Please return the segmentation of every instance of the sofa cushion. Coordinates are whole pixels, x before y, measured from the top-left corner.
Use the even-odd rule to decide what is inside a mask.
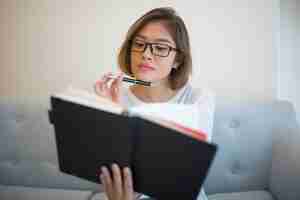
[[[67,189],[92,190],[101,190],[98,184],[86,181],[82,179],[59,172],[54,133],[54,129],[48,121],[48,109],[44,106],[38,105],[26,106],[0,100],[0,144],[1,148],[0,153],[0,185],[18,185],[30,187],[39,187]]]
[[[37,200],[41,199],[46,200],[60,199],[67,200],[87,200],[92,194],[93,193],[89,191],[71,190],[54,189],[36,188],[27,187],[15,186],[6,186],[0,185],[0,199],[3,200]]]
[[[270,193],[266,191],[247,191],[249,192],[244,192],[226,193],[222,193],[211,195],[208,196],[208,199],[211,200],[273,200],[273,199]]]
[[[94,193],[94,194],[91,198],[90,200],[108,200],[108,199],[105,193],[103,192],[99,193]]]
[[[219,150],[213,163],[205,183],[204,187],[207,194],[224,193],[240,191],[247,191],[266,190],[269,188],[270,172],[272,161],[272,138],[279,126],[287,124],[287,119],[290,119],[292,114],[288,108],[290,103],[282,101],[262,102],[244,102],[232,101],[221,98],[223,101],[217,101],[212,141],[219,145]]]
[[[25,161],[24,160],[18,161],[10,161],[8,160],[0,162],[0,185],[19,185],[31,187],[49,188],[70,189],[74,190],[78,189],[81,190],[85,190],[102,191],[101,185],[87,181],[83,179],[60,172],[57,166],[49,162],[43,161],[45,162],[29,161],[31,160]]]

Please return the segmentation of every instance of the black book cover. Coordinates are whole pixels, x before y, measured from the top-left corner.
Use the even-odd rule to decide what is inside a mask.
[[[60,170],[63,172],[83,178],[93,182],[100,183],[99,177],[100,167],[105,165],[108,166],[113,163],[117,163],[121,166],[128,166],[130,165],[132,146],[132,134],[131,125],[135,120],[129,120],[128,116],[118,115],[78,104],[62,100],[51,96],[52,111],[51,109],[51,120],[54,124],[58,157]]]
[[[139,119],[138,126],[138,134],[134,153],[132,157],[134,159],[133,164],[134,181],[135,185],[135,191],[147,194],[148,195],[157,199],[196,199],[197,196],[209,170],[217,149],[216,145],[196,140],[188,136],[171,129],[163,128],[159,125],[150,121],[142,119]]]
[[[133,172],[134,191],[145,194],[160,200],[169,199],[196,199],[202,185],[206,177],[214,157],[217,149],[216,145],[194,139],[186,135],[160,125],[147,119],[131,116],[115,114],[64,100],[55,97],[51,97],[51,109],[49,113],[50,122],[54,124],[60,171],[94,182],[100,183],[98,175],[101,165],[109,166],[113,163],[117,163],[120,167],[129,166]]]

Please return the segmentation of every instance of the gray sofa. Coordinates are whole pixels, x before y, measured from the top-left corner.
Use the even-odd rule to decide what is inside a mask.
[[[229,101],[218,96],[215,117],[213,141],[219,145],[219,151],[205,183],[205,188],[210,200],[300,200],[300,130],[297,124],[293,108],[290,103],[281,101],[263,102],[241,102]],[[85,199],[103,199],[100,186],[59,172],[57,161],[53,127],[49,124],[47,114],[48,106],[36,104],[32,105],[1,101],[0,106],[0,200],[15,199],[27,200],[32,199],[70,199],[74,200]]]

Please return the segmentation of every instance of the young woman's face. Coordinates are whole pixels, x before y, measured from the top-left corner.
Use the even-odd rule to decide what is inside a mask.
[[[157,22],[151,22],[143,27],[136,35],[133,39],[131,50],[131,70],[135,78],[147,81],[155,82],[158,81],[168,81],[168,77],[171,71],[172,67],[174,67],[176,63],[175,62],[176,51],[171,48],[176,48],[176,45],[169,31],[164,23],[159,21]],[[148,44],[152,44],[152,47]]]

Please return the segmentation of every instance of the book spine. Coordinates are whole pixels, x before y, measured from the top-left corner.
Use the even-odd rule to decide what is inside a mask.
[[[54,119],[52,110],[48,110],[48,114],[49,122],[52,124],[54,124]]]

